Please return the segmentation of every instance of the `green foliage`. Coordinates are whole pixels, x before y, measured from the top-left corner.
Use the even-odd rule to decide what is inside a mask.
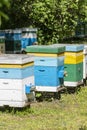
[[[84,0],[83,13],[84,11],[85,16],[85,20],[87,23],[87,0]]]
[[[8,17],[4,12],[4,8],[9,7],[10,6],[9,1],[10,0],[1,0],[0,3],[0,26],[1,24],[2,19],[1,21],[1,19],[2,17],[6,19],[7,21]]]
[[[62,40],[64,37],[71,36],[73,35],[75,28],[76,27],[79,16],[78,13],[79,11],[81,16],[80,17],[81,20],[85,19],[84,18],[83,16],[84,12],[80,12],[81,11],[78,9],[81,8],[86,5],[80,3],[83,3],[77,0],[59,0],[61,1],[55,0],[49,0],[51,1],[47,0],[43,1],[37,0],[32,6],[33,10],[31,14],[31,18],[33,19],[34,26],[35,25],[41,30],[39,34],[39,39],[38,39],[40,43],[45,44],[49,44],[56,43]],[[40,37],[41,36],[43,37]]]
[[[80,21],[86,20],[87,18],[87,0],[79,0],[78,3],[78,17]]]
[[[28,27],[32,25],[32,19],[30,18],[30,14],[32,10],[32,3],[35,1],[31,0],[32,1],[28,0],[10,0],[10,8],[7,10],[6,8],[5,12],[7,12],[9,17],[9,20],[8,21],[4,21],[3,19],[3,23],[2,28],[6,28],[4,29],[9,28],[15,28]]]
[[[60,42],[64,37],[74,36],[75,28],[78,22],[78,21],[82,21],[87,20],[87,0],[30,0],[14,0],[16,1],[11,1],[10,4],[11,4],[10,9],[7,10],[7,8],[5,11],[8,15],[10,19],[9,20],[8,22],[3,20],[3,23],[2,28],[17,28],[26,27],[30,27],[30,26],[38,28],[38,43],[41,44],[51,44]]]

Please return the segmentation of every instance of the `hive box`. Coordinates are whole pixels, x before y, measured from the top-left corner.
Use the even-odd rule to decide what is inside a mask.
[[[59,47],[45,46],[41,45],[43,46],[35,45],[37,46],[31,46],[26,48],[26,52],[29,54],[33,54],[35,56],[34,61],[34,71],[35,81],[36,91],[49,92],[57,92],[59,87],[63,85],[64,71],[64,55],[65,47]]]
[[[6,53],[9,54],[13,53],[17,53],[21,52],[21,30],[19,29],[12,30],[8,29],[10,30],[5,30],[5,43]]]
[[[86,80],[87,78],[87,45],[84,45],[83,58],[83,80]]]
[[[26,48],[26,46],[28,46],[33,45],[36,41],[37,43],[37,29],[35,28],[22,28],[22,40],[21,38],[22,49]]]
[[[34,57],[25,55],[9,54],[3,54],[5,55],[0,55],[0,106],[9,105],[7,106],[16,107],[23,107],[29,104],[28,98],[26,94],[27,93],[26,91],[26,87],[32,87],[33,84],[34,86],[33,64],[33,58]]]
[[[73,86],[73,85],[76,86],[83,84],[82,83],[86,84],[87,72],[87,68],[86,70],[87,66],[87,45],[79,44],[66,44],[60,43],[62,44],[57,43],[59,44],[54,44],[50,46],[60,46],[58,45],[63,46],[65,46],[66,50],[65,48],[65,54],[64,52],[65,57],[64,61],[65,69],[64,68],[65,72],[68,72],[69,70],[69,75],[67,73],[67,77],[64,78],[64,85]],[[66,81],[66,78],[68,82],[68,75],[70,78],[69,77],[69,81],[72,81],[73,80],[72,75],[73,73],[74,81],[78,81],[77,82],[73,82],[73,84],[69,82],[67,83],[67,85],[65,79]],[[78,69],[79,67],[79,71],[77,71]],[[82,80],[84,81],[80,80],[80,79],[84,79]],[[83,70],[82,68],[83,65]],[[71,74],[71,78],[70,76]],[[83,78],[82,77],[83,74]]]
[[[83,82],[83,52],[84,46],[82,45],[76,45],[72,44],[74,45],[66,45],[65,58],[64,63],[65,71],[67,74],[67,75],[64,79],[64,85],[67,86],[72,87],[76,87],[82,84]]]

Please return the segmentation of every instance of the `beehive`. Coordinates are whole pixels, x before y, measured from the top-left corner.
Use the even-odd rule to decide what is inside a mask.
[[[9,54],[3,54],[5,55],[0,55],[0,106],[9,105],[7,106],[16,107],[23,107],[29,104],[28,99],[26,95],[26,89],[29,85],[30,86],[34,85],[33,64],[33,58],[34,57],[25,55]]]
[[[61,46],[65,46],[65,50],[64,57],[65,55],[64,64],[64,69],[66,76],[64,79],[64,85],[67,86],[75,87],[82,84],[84,79],[86,79],[86,73],[87,75],[86,66],[87,58],[86,53],[87,55],[87,48],[85,44],[85,48],[84,47],[84,45],[80,44],[67,44],[59,43],[61,44],[57,43],[59,44],[54,44],[50,46],[56,46],[54,47]],[[84,53],[83,54],[83,49],[84,49]],[[83,79],[82,77],[83,74]]]
[[[33,45],[36,41],[37,43],[37,29],[35,28],[23,28],[22,31],[22,37],[21,41],[22,45],[22,49],[26,48],[26,46],[28,46]]]
[[[84,45],[83,58],[83,80],[86,80],[87,78],[87,45]]]
[[[31,46],[26,48],[26,52],[29,54],[33,54],[35,56],[34,63],[34,71],[35,81],[36,91],[54,92],[57,92],[59,87],[63,85],[64,63],[64,55],[65,47],[59,47],[43,46],[44,45],[40,46],[36,45],[37,46]]]
[[[6,30],[5,33],[5,43],[6,53],[16,53],[21,52],[21,30],[17,29],[13,30]]]
[[[64,85],[67,86],[73,87],[71,86],[75,87],[81,85],[83,82],[83,52],[84,46],[82,45],[76,45],[72,44],[74,45],[66,45],[65,57],[64,64],[65,68],[65,72],[67,73],[66,77],[64,79]]]

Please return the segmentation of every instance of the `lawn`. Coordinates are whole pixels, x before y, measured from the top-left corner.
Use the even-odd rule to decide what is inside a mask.
[[[61,100],[46,101],[40,102],[36,102],[32,103],[30,108],[27,108],[22,110],[18,110],[18,109],[14,111],[14,109],[8,110],[10,109],[4,109],[0,110],[0,130],[87,130],[87,88],[85,87],[83,87],[80,91],[73,94],[62,94]]]

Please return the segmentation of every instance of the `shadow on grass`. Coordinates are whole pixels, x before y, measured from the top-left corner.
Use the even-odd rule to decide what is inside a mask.
[[[7,106],[1,107],[0,108],[0,112],[14,115],[26,115],[30,113],[33,113],[33,111],[30,107],[30,104],[29,106],[21,108],[16,108]]]
[[[78,129],[81,130],[87,130],[87,126],[82,126]]]
[[[81,86],[77,87],[67,87],[67,92],[68,94],[72,94],[77,93],[78,94],[80,92],[81,88]]]

